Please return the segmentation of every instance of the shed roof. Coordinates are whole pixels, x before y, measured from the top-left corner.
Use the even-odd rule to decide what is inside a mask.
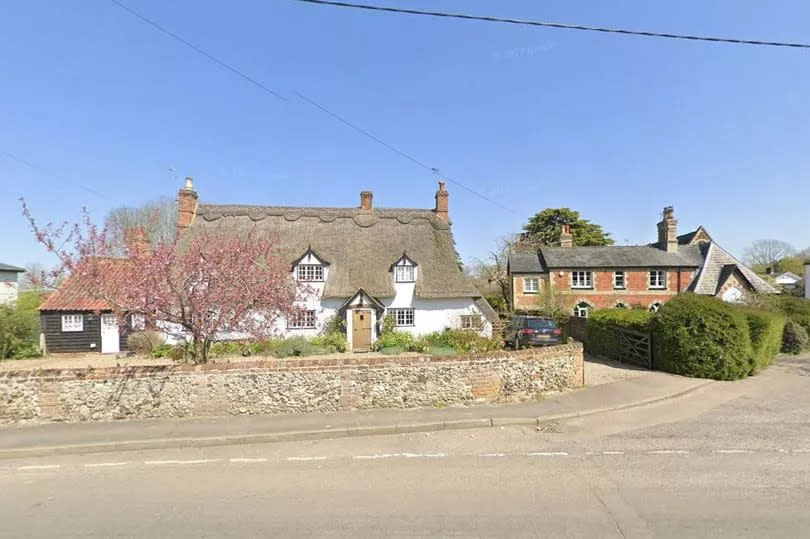
[[[0,271],[16,272],[18,273],[22,272],[25,272],[25,270],[26,269],[15,266],[7,264],[0,262]]]
[[[376,297],[393,297],[395,292],[391,265],[405,254],[419,265],[419,273],[415,287],[415,296],[423,298],[480,297],[480,293],[458,267],[455,246],[449,223],[437,217],[434,210],[385,208],[366,210],[358,208],[335,208],[200,204],[189,232],[204,230],[227,233],[246,233],[251,229],[274,240],[277,255],[292,263],[310,248],[330,262],[329,275],[324,288],[324,297],[348,298],[361,289]]]
[[[129,260],[125,258],[106,257],[95,260],[93,264],[94,271],[92,276],[70,275],[60,287],[46,298],[39,307],[39,311],[103,311],[111,308],[107,301],[98,296],[102,287],[99,286],[98,278],[110,279],[110,282],[126,279]]]

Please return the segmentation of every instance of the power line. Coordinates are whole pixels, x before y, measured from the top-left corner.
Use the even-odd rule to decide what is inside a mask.
[[[131,14],[183,44],[245,80],[283,101],[288,101],[286,98],[247,75],[241,71],[231,66],[192,43],[164,27],[137,11],[129,7],[117,0],[109,0],[113,3]]]
[[[337,7],[358,9],[393,13],[480,21],[553,28],[629,35],[649,37],[750,45],[784,47],[810,49],[810,43],[769,41],[717,37],[696,35],[664,33],[616,28],[570,24],[488,16],[480,16],[467,14],[430,11],[343,2],[327,0],[295,0],[299,2]]]
[[[233,67],[149,18],[145,15],[127,6],[118,0],[109,0],[114,4],[134,16],[209,59],[266,92],[288,103],[288,100],[277,92],[260,83],[243,72]],[[390,150],[411,162],[433,173],[435,169],[393,146],[359,126],[298,91],[292,90],[291,92],[304,101],[341,122],[364,136]],[[521,216],[518,212],[478,192],[458,181],[446,176],[441,176],[446,180],[481,199],[517,216]]]
[[[0,151],[0,155],[4,155],[25,165],[30,168],[41,172],[53,178],[61,181],[62,179],[58,177],[54,174],[18,156],[6,151]],[[102,199],[109,201],[111,200],[101,193],[80,183],[72,182],[73,184],[89,193],[93,194]]]

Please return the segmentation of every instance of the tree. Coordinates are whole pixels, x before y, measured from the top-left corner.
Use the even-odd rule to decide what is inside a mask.
[[[764,271],[768,268],[773,269],[778,262],[784,258],[792,256],[795,252],[794,247],[788,243],[783,241],[770,239],[754,241],[744,252],[744,259],[748,265],[760,271]]]
[[[53,278],[54,268],[49,268],[38,262],[25,264],[25,271],[21,277],[19,285],[21,291],[36,290],[41,290],[46,284],[58,286],[61,283]]]
[[[192,360],[205,363],[212,343],[223,338],[266,338],[274,334],[282,319],[301,314],[295,303],[306,299],[308,289],[297,289],[287,266],[276,256],[270,239],[256,236],[254,231],[241,235],[192,230],[160,239],[150,245],[143,230],[136,227],[125,232],[126,258],[115,257],[119,250],[118,237],[107,227],[99,228],[84,211],[81,223],[39,226],[22,200],[24,214],[37,240],[60,260],[58,275],[70,275],[70,285],[78,287],[91,297],[105,301],[122,323],[129,313],[142,313],[163,331],[190,341]],[[117,279],[109,277],[118,271]]]
[[[535,310],[541,315],[551,318],[560,326],[564,325],[571,316],[571,299],[557,292],[552,286],[544,285],[537,297]]]
[[[486,293],[487,299],[495,309],[504,313],[508,308],[511,290],[510,281],[507,271],[508,256],[518,238],[511,236],[503,236],[499,240],[495,249],[490,252],[486,260],[475,259],[475,277],[480,283],[479,289],[483,289],[491,293]],[[482,286],[486,282],[486,287]]]
[[[34,357],[39,355],[39,313],[37,309],[42,299],[41,294],[33,292],[22,292],[12,305],[0,305],[0,359]]]
[[[521,236],[521,241],[531,247],[549,246],[558,245],[563,224],[569,224],[574,246],[597,246],[612,245],[614,242],[609,233],[604,232],[601,226],[580,218],[580,213],[569,208],[548,208],[534,215],[523,228],[524,232]]]
[[[114,245],[119,254],[123,254],[126,249],[126,237],[127,231],[137,228],[143,229],[149,242],[154,245],[160,242],[170,241],[176,233],[177,215],[176,201],[167,197],[162,197],[145,203],[138,207],[126,206],[121,206],[110,211],[105,218],[105,227],[109,230],[110,240]]]

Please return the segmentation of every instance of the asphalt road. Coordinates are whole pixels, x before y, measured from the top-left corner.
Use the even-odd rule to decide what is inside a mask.
[[[810,364],[802,361],[782,362],[756,378],[733,384],[715,384],[675,401],[548,426],[539,432],[525,427],[273,444],[47,457],[0,461],[0,536],[132,536],[187,537],[256,536],[433,536],[764,537],[807,537],[810,521]]]

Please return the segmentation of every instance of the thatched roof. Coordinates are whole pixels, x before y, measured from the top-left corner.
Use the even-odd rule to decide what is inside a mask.
[[[419,265],[418,277],[415,286],[415,296],[422,298],[477,297],[481,295],[459,269],[450,224],[438,218],[433,210],[377,208],[370,210],[355,208],[327,208],[200,204],[190,231],[206,229],[213,232],[246,233],[253,228],[259,234],[268,236],[277,242],[276,253],[291,264],[310,248],[329,262],[329,274],[324,290],[324,297],[348,298],[362,288],[369,294],[379,298],[391,297],[395,294],[391,264],[405,254]]]

